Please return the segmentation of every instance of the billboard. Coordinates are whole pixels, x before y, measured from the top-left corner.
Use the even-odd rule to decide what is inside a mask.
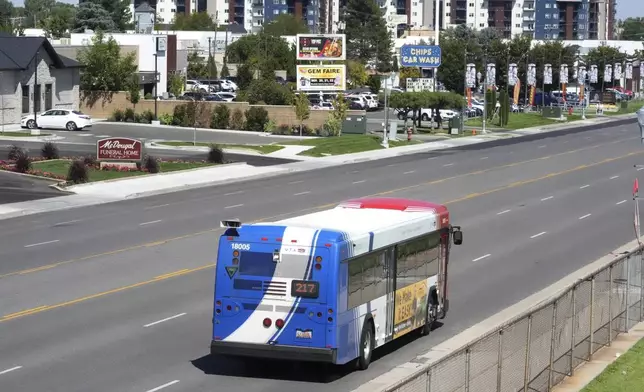
[[[442,60],[441,57],[442,53],[440,47],[435,45],[403,45],[400,50],[400,62],[402,66],[409,67],[432,68],[438,68],[441,64]]]
[[[297,90],[302,91],[342,91],[346,90],[346,67],[343,63],[342,65],[297,65]]]
[[[328,34],[324,35],[306,34],[298,34],[296,38],[296,60],[303,60],[326,61],[334,61],[345,60],[346,56],[346,36],[343,34]]]
[[[143,147],[141,141],[135,139],[119,137],[112,137],[98,140],[97,145],[97,160],[131,160],[138,161],[143,159]]]

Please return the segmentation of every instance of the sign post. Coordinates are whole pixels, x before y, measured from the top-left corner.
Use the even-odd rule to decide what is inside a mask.
[[[112,165],[120,167],[137,168],[137,164],[142,162],[144,154],[142,140],[120,137],[114,137],[97,140],[97,159],[100,163],[101,168]]]

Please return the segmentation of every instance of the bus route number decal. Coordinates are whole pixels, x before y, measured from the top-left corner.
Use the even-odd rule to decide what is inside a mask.
[[[251,247],[250,244],[246,243],[232,243],[231,245],[233,250],[236,250],[249,251]]]

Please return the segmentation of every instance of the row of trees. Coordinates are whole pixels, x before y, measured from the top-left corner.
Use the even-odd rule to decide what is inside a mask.
[[[544,64],[551,64],[553,72],[553,84],[545,86],[546,91],[558,90],[560,78],[559,71],[561,64],[567,64],[570,74],[568,78],[571,82],[574,71],[574,64],[589,65],[597,65],[599,70],[598,75],[600,86],[603,82],[603,69],[606,64],[622,63],[629,56],[610,46],[601,46],[582,55],[578,45],[567,45],[562,41],[548,41],[533,45],[530,37],[518,36],[505,43],[494,29],[475,31],[463,25],[442,32],[440,44],[442,51],[442,63],[438,71],[438,78],[445,86],[447,90],[462,92],[465,87],[465,74],[466,64],[471,63],[476,64],[476,70],[485,76],[485,64],[493,62],[496,66],[496,85],[502,88],[506,87],[508,66],[513,63],[517,64],[519,78],[525,87],[527,66],[530,62],[537,66],[536,72],[537,86],[542,86]],[[418,70],[402,68],[400,77],[416,77]],[[644,52],[634,54],[633,58],[643,58]],[[607,87],[612,85],[613,81],[605,81]]]

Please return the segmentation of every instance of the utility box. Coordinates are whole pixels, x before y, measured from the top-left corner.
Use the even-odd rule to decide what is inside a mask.
[[[365,115],[348,115],[342,124],[342,134],[367,134],[367,123]]]
[[[453,135],[455,135],[459,134],[463,132],[464,126],[463,116],[459,114],[456,114],[456,115],[449,119],[448,123],[449,129],[449,133]]]

